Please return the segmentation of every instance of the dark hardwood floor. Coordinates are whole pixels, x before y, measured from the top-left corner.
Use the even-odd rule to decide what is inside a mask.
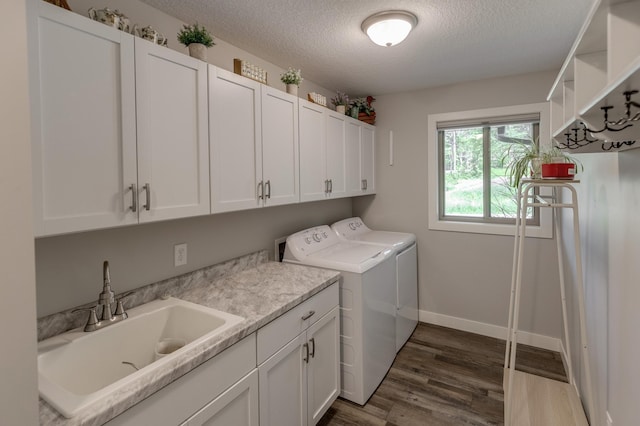
[[[366,404],[361,406],[339,398],[319,422],[319,426],[340,425],[420,426],[431,425],[504,425],[503,410],[503,391],[502,384],[505,341],[429,324],[419,323],[411,338],[398,354],[390,370],[381,384]],[[566,381],[563,364],[559,353],[518,344],[516,369],[557,380]]]

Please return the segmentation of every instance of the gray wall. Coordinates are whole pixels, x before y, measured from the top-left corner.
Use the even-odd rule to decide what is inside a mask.
[[[620,153],[605,153],[583,154],[578,156],[584,165],[585,171],[580,178],[581,183],[576,185],[580,207],[580,228],[582,239],[582,255],[585,291],[588,342],[590,350],[590,369],[593,379],[598,418],[595,424],[605,425],[607,410],[615,425],[632,425],[638,423],[638,384],[640,380],[640,340],[637,335],[640,324],[640,287],[638,278],[640,274],[640,226],[636,223],[640,205],[640,148]],[[567,279],[573,286],[568,295],[571,325],[571,344],[574,374],[580,385],[581,393],[585,395],[585,364],[579,338],[577,294],[575,282],[575,252],[571,239],[573,235],[572,216],[567,212],[563,217],[562,227],[566,253],[566,262],[573,267],[566,269]]]
[[[37,308],[40,317],[96,300],[102,286],[102,260],[109,260],[113,290],[119,293],[262,249],[273,250],[275,239],[315,225],[328,224],[351,215],[351,199],[346,199],[332,200],[266,208],[118,228],[36,239]],[[188,262],[186,266],[174,267],[173,246],[179,243],[188,243]]]
[[[36,357],[35,287],[31,195],[31,170],[27,76],[27,47],[25,17],[25,0],[3,3],[3,18],[7,20],[0,28],[0,38],[6,42],[0,44],[0,55],[2,59],[2,77],[0,81],[0,137],[2,148],[0,159],[0,253],[0,360],[0,422],[4,425],[38,425]]]
[[[377,194],[375,198],[354,200],[354,214],[361,215],[367,224],[374,228],[403,231],[415,233],[418,239],[419,273],[419,306],[421,311],[460,318],[487,324],[506,327],[507,323],[513,249],[513,237],[428,230],[427,147],[427,118],[429,114],[543,102],[555,77],[554,71],[459,84],[415,92],[377,96],[376,149]],[[548,239],[527,239],[522,301],[521,329],[546,336],[559,338],[562,330],[555,241]],[[389,165],[389,130],[393,130],[394,148],[394,166]]]

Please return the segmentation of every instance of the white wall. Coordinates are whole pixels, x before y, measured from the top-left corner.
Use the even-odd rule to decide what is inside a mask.
[[[376,198],[354,199],[354,214],[361,215],[367,224],[373,228],[402,231],[415,233],[418,239],[419,275],[419,307],[425,319],[453,317],[506,328],[507,322],[513,248],[513,237],[437,231],[428,230],[427,165],[427,118],[428,114],[543,102],[556,75],[553,71],[519,76],[486,80],[436,88],[415,92],[377,96],[376,108],[377,114],[376,178],[377,192]],[[555,246],[554,240],[528,239],[523,285],[521,329],[537,334],[559,338],[562,332]],[[393,130],[394,146],[394,166],[389,165],[389,130]]]
[[[6,21],[0,28],[0,39],[5,40],[0,46],[0,56],[2,60],[2,77],[0,81],[0,139],[2,147],[0,158],[0,252],[0,344],[0,422],[4,425],[38,425],[38,402],[36,364],[36,333],[34,260],[31,206],[31,159],[30,154],[27,73],[25,0],[3,3],[3,17]]]
[[[140,28],[150,25],[168,38],[168,47],[188,55],[188,49],[177,41],[177,33],[185,23],[137,0],[68,0],[69,5],[74,12],[88,17],[88,8],[102,9],[106,7],[119,10],[129,18],[132,25],[137,24]],[[215,28],[208,28],[213,35],[216,45],[208,49],[207,59],[209,63],[233,72],[233,59],[236,58],[245,60],[266,70],[268,74],[268,85],[284,91],[286,86],[280,81],[280,74],[289,66],[295,67],[295,64],[284,64],[276,65],[238,48],[216,37]],[[305,78],[299,88],[298,96],[306,99],[306,93],[313,92],[323,94],[329,100],[335,93],[333,88],[324,88]],[[304,69],[301,74],[304,78]]]
[[[351,199],[346,199],[333,200],[220,214],[156,223],[37,239],[36,244],[37,306],[40,317],[96,300],[102,286],[102,260],[110,260],[112,288],[119,293],[262,249],[273,250],[275,239],[312,226],[328,224],[351,215]],[[173,246],[178,243],[188,243],[188,265],[174,268]]]
[[[580,209],[580,224],[586,305],[588,340],[590,351],[590,370],[593,378],[598,419],[595,424],[606,425],[605,414],[609,412],[615,426],[637,425],[640,414],[638,407],[638,384],[640,380],[640,340],[637,333],[640,323],[640,287],[638,279],[640,275],[640,226],[636,223],[640,205],[640,148],[625,152],[584,154],[578,156],[586,168],[577,186]],[[571,217],[568,213],[563,216],[563,231],[567,263],[573,266],[566,271],[573,288],[569,294],[571,317],[571,338],[574,375],[578,381],[581,392],[585,396],[584,359],[580,348],[577,299],[575,283],[575,254],[571,239],[573,230]]]

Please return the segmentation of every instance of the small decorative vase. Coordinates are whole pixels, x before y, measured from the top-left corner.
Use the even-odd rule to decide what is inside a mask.
[[[358,119],[359,111],[360,110],[356,107],[352,107],[350,111],[350,114],[352,118]]]
[[[345,114],[346,109],[345,105],[336,105],[336,112],[340,114]]]
[[[192,43],[188,45],[188,47],[190,56],[201,60],[206,62],[207,60],[207,55],[206,46],[200,43]]]
[[[297,96],[298,94],[298,85],[292,84],[286,84],[286,91],[289,95],[290,94]]]

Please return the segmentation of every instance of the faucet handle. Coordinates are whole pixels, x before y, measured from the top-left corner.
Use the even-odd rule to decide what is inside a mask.
[[[124,319],[128,318],[128,315],[125,310],[123,305],[122,300],[123,299],[133,293],[133,291],[129,291],[122,294],[116,297],[117,305],[114,315],[114,317],[121,318],[119,319]]]
[[[78,308],[71,311],[74,313],[80,311],[89,311],[89,316],[84,328],[85,332],[97,330],[99,323],[96,312],[96,307],[91,308]]]

